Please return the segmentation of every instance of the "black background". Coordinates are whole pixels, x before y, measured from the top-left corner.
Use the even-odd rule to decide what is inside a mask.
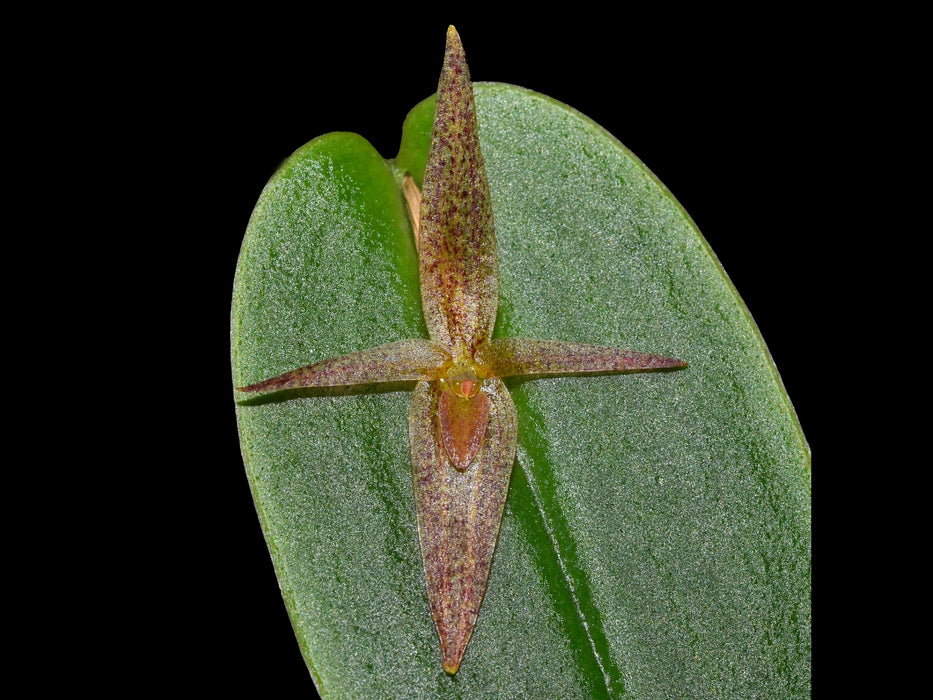
[[[278,164],[311,138],[335,130],[360,132],[387,158],[395,155],[406,111],[436,88],[448,18],[433,23],[400,16],[384,21],[265,16],[255,9],[234,32],[209,23],[187,28],[181,22],[162,38],[136,46],[128,35],[120,48],[148,60],[132,64],[132,100],[116,118],[127,117],[136,127],[127,155],[149,159],[155,176],[132,199],[158,229],[147,238],[146,269],[153,272],[153,312],[167,331],[148,339],[158,358],[151,379],[160,387],[146,438],[160,469],[146,472],[139,501],[154,505],[131,515],[144,520],[137,537],[148,556],[126,585],[150,589],[118,635],[130,647],[130,671],[197,692],[314,690],[291,630],[252,503],[239,452],[229,369],[229,309],[236,259],[252,207]],[[759,325],[808,436],[813,440],[813,381],[808,363],[817,307],[813,295],[819,269],[810,251],[829,236],[822,223],[823,140],[826,64],[808,61],[818,37],[791,19],[733,19],[727,26],[709,15],[634,17],[620,11],[616,17],[556,17],[549,21],[454,20],[462,38],[474,80],[512,83],[550,95],[594,119],[633,151],[677,197],[709,242]],[[138,643],[140,625],[153,633],[152,643]],[[122,177],[118,160],[111,176]]]

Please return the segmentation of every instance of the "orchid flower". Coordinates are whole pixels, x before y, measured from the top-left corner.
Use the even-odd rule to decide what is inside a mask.
[[[269,392],[295,388],[416,381],[410,408],[410,444],[419,532],[429,604],[440,642],[443,667],[447,673],[456,674],[475,626],[491,567],[517,447],[517,413],[503,378],[514,376],[545,376],[686,368],[680,359],[627,350],[565,341],[492,337],[499,299],[499,276],[492,207],[477,125],[472,85],[460,38],[450,26],[438,89],[431,143],[421,194],[410,178],[404,183],[418,249],[422,306],[430,339],[404,340],[330,359],[240,388],[244,392]]]

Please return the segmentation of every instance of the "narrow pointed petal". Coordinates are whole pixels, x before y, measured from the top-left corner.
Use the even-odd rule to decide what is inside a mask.
[[[430,606],[440,642],[443,666],[448,673],[456,673],[472,633],[486,586],[500,526],[516,449],[516,411],[502,380],[492,379],[483,383],[490,402],[489,420],[480,450],[465,471],[459,472],[450,463],[441,442],[437,407],[440,391],[437,383],[421,382],[415,389],[410,412],[411,432],[410,436],[419,531]]]
[[[244,392],[276,391],[285,389],[363,384],[393,381],[432,380],[437,378],[439,367],[450,360],[449,354],[436,344],[421,338],[400,341],[326,360],[291,371],[275,377],[240,388]]]
[[[492,210],[484,161],[480,148],[472,86],[461,42],[452,26],[448,31],[444,62],[438,87],[435,118],[423,184],[420,223],[419,258],[423,309],[430,337],[450,349],[465,346],[472,352],[491,336],[498,303],[498,269]]]
[[[521,375],[543,375],[638,371],[682,368],[688,366],[682,359],[609,347],[577,343],[519,338],[494,339],[488,348],[485,359],[491,368],[492,376],[503,377]]]

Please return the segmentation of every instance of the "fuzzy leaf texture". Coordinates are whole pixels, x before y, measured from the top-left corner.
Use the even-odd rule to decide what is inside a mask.
[[[323,697],[803,697],[810,691],[810,454],[769,354],[750,316],[699,232],[673,197],[625,147],[584,116],[550,98],[509,85],[475,84],[477,116],[496,229],[499,285],[498,314],[493,338],[544,338],[640,350],[683,358],[691,365],[687,371],[555,378],[532,344],[513,347],[542,377],[504,379],[517,411],[518,450],[486,594],[472,640],[456,677],[445,673],[438,661],[437,637],[428,607],[418,536],[408,435],[414,380],[368,387],[311,386],[253,398],[238,396],[237,415],[248,478],[297,639]],[[407,117],[398,158],[386,161],[360,136],[343,133],[324,135],[298,150],[273,177],[255,208],[238,262],[232,316],[233,372],[236,386],[352,352],[428,335],[420,299],[418,258],[400,186],[407,170],[421,185],[434,110],[429,98]]]

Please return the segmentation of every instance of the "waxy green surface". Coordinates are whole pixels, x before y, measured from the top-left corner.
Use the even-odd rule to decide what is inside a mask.
[[[755,326],[692,223],[670,195],[624,147],[583,116],[543,96],[505,85],[478,84],[475,93],[498,238],[500,297],[496,335],[553,338],[632,348],[682,357],[691,368],[677,373],[507,381],[518,411],[518,453],[489,585],[473,639],[456,678],[443,673],[428,607],[418,542],[408,445],[408,411],[413,385],[301,390],[241,402],[237,409],[248,476],[297,636],[322,694],[338,696],[607,696],[800,695],[809,694],[810,546],[809,452]],[[234,381],[237,385],[354,350],[427,335],[419,298],[417,257],[399,185],[405,169],[422,178],[433,108],[429,100],[410,114],[398,160],[387,163],[359,136],[333,133],[307,144],[275,175],[256,208],[238,265],[233,314]]]

